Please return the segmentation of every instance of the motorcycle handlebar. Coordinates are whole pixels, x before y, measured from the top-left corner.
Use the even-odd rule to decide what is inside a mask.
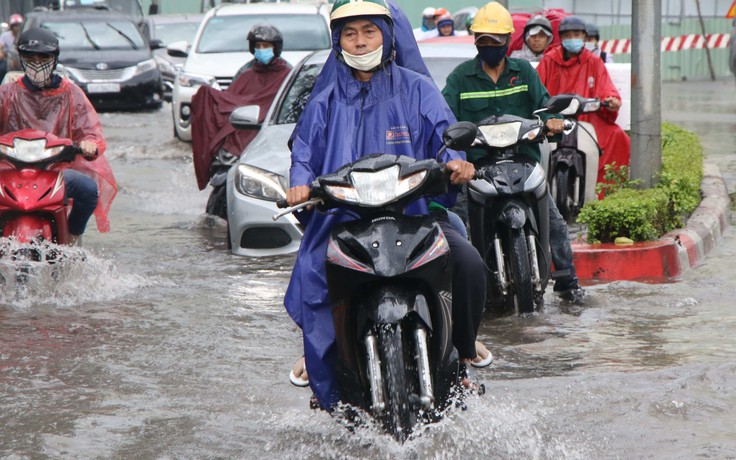
[[[277,208],[283,209],[289,207],[289,205],[286,199],[278,199],[276,203]]]

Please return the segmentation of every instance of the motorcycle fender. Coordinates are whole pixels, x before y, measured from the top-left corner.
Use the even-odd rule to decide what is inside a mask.
[[[51,223],[47,220],[35,215],[20,215],[5,223],[3,230],[3,237],[12,237],[21,243],[28,243],[40,237],[48,241],[52,241],[52,234]]]
[[[504,223],[510,228],[519,229],[523,228],[527,220],[527,216],[525,211],[522,207],[515,203],[508,203],[501,212],[501,218]]]
[[[392,324],[398,322],[414,311],[431,331],[432,325],[428,302],[423,295],[413,290],[408,290],[392,287],[381,288],[381,289],[368,299],[366,304],[359,311],[365,312],[366,316],[367,324]]]

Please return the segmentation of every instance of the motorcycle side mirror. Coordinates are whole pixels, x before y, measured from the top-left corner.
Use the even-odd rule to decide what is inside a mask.
[[[569,94],[564,94],[560,95],[557,95],[550,98],[545,105],[549,112],[551,113],[570,116],[577,114],[580,107],[579,97],[577,95]]]
[[[187,41],[178,41],[172,43],[167,46],[166,51],[169,56],[186,58],[188,55],[188,49],[189,45]]]
[[[443,133],[443,142],[447,147],[459,150],[464,150],[471,147],[475,141],[477,136],[477,129],[476,125],[470,122],[462,121],[449,126]]]
[[[250,105],[248,106],[238,107],[230,114],[229,120],[232,126],[238,129],[260,129],[261,126],[259,122],[260,108],[258,105]]]

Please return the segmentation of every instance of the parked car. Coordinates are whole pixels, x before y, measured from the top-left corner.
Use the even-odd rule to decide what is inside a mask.
[[[284,83],[258,134],[241,155],[238,164],[230,169],[227,182],[228,244],[234,254],[246,256],[267,256],[291,253],[298,249],[303,229],[294,216],[290,214],[274,222],[272,216],[280,211],[276,206],[276,201],[285,197],[289,186],[288,176],[291,160],[287,142],[308,99],[317,77],[330,51],[320,51],[310,55],[299,64]],[[457,65],[475,56],[477,52],[473,45],[420,44],[420,51],[438,88],[443,88],[448,75]],[[234,115],[241,113],[239,108]]]
[[[161,76],[148,44],[133,21],[128,17],[116,12],[91,9],[71,9],[73,10],[35,12],[28,14],[23,28],[40,27],[53,31],[59,39],[61,51],[57,71],[63,74],[82,88],[95,108],[99,110],[118,109],[158,109],[162,103]]]
[[[192,97],[201,85],[208,85],[224,90],[229,86],[236,72],[254,57],[248,51],[247,33],[255,23],[269,23],[279,28],[285,38],[282,57],[293,65],[297,63],[311,51],[330,48],[331,42],[329,27],[329,5],[319,4],[258,3],[254,4],[224,4],[212,9],[206,14],[190,48],[188,42],[178,42],[170,44],[167,49],[169,54],[175,56],[186,56],[186,62],[175,82],[172,97],[172,112],[175,136],[186,141],[191,141],[190,121]]]
[[[150,42],[154,57],[161,73],[162,81],[163,99],[170,103],[175,80],[185,61],[185,57],[170,56],[165,48],[172,43],[184,41],[192,43],[204,15],[200,14],[157,14],[149,16],[145,20],[148,24],[148,29],[150,33]]]

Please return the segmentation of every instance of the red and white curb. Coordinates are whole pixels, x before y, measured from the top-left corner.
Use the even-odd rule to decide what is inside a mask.
[[[605,282],[619,280],[634,280],[652,282],[665,282],[673,280],[700,263],[715,246],[730,222],[731,215],[730,200],[725,183],[717,166],[707,162],[704,166],[704,177],[701,185],[702,201],[690,217],[685,227],[668,233],[656,241],[623,246],[611,244],[590,244],[573,242],[574,261],[578,277],[583,283]]]
[[[728,48],[730,43],[730,34],[725,33],[703,35],[697,34],[692,34],[673,37],[662,37],[661,42],[661,52],[667,52],[707,48],[712,49]],[[601,41],[600,49],[608,54],[626,54],[631,53],[631,48],[632,44],[631,39],[613,39]]]

